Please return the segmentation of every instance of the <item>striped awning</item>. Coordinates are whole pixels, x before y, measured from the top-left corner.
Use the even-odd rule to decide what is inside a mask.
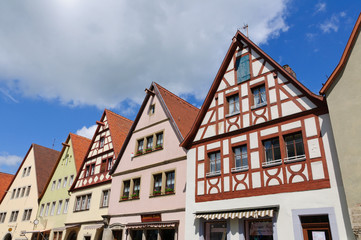
[[[84,226],[84,230],[90,230],[99,229],[103,227],[105,225],[101,224],[94,224],[92,225],[88,225]]]
[[[131,224],[127,224],[126,228],[127,227],[129,229],[137,229],[154,228],[175,228],[178,223],[179,222],[155,222],[151,223],[145,223]]]
[[[273,217],[274,210],[272,209],[262,209],[260,210],[238,211],[236,212],[229,212],[209,213],[202,213],[196,214],[196,218],[202,218],[207,220],[222,219],[232,219],[239,218],[239,219],[244,218],[248,219],[249,218],[270,217]]]

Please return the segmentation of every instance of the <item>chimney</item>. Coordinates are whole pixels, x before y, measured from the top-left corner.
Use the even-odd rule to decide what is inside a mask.
[[[296,79],[297,79],[296,74],[289,65],[287,65],[287,64],[282,67],[292,76]]]

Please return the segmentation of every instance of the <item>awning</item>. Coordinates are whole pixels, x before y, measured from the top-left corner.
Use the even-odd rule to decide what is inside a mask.
[[[101,224],[94,224],[92,225],[86,225],[84,228],[84,230],[88,230],[99,229],[103,227],[105,225]]]
[[[177,226],[178,222],[151,222],[147,223],[136,223],[128,224],[126,225],[127,229],[137,229],[154,228],[175,228]]]
[[[68,229],[80,227],[80,224],[74,224],[72,225],[67,225],[63,228]]]
[[[209,213],[202,213],[196,214],[196,218],[202,218],[207,220],[222,219],[227,219],[244,218],[248,219],[249,218],[268,217],[273,217],[274,209],[262,209],[258,210],[240,211],[233,212],[229,212]]]
[[[21,231],[21,234],[34,233],[51,232],[50,231],[50,229],[46,230],[31,230],[25,231],[27,230]]]
[[[67,228],[64,226],[62,227],[54,228],[52,229],[54,232],[58,232],[63,231]]]

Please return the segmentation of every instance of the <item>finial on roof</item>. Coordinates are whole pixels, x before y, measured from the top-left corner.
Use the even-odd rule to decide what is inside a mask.
[[[154,95],[155,93],[147,88],[146,87],[145,92],[148,94]]]

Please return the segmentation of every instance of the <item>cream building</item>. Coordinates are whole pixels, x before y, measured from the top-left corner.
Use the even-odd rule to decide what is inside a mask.
[[[38,199],[44,190],[45,186],[59,156],[59,152],[36,144],[32,144],[20,166],[12,182],[9,187],[3,200],[0,205],[0,237],[5,240],[18,239],[27,239],[31,237],[35,230],[36,222],[36,214],[38,210]]]

